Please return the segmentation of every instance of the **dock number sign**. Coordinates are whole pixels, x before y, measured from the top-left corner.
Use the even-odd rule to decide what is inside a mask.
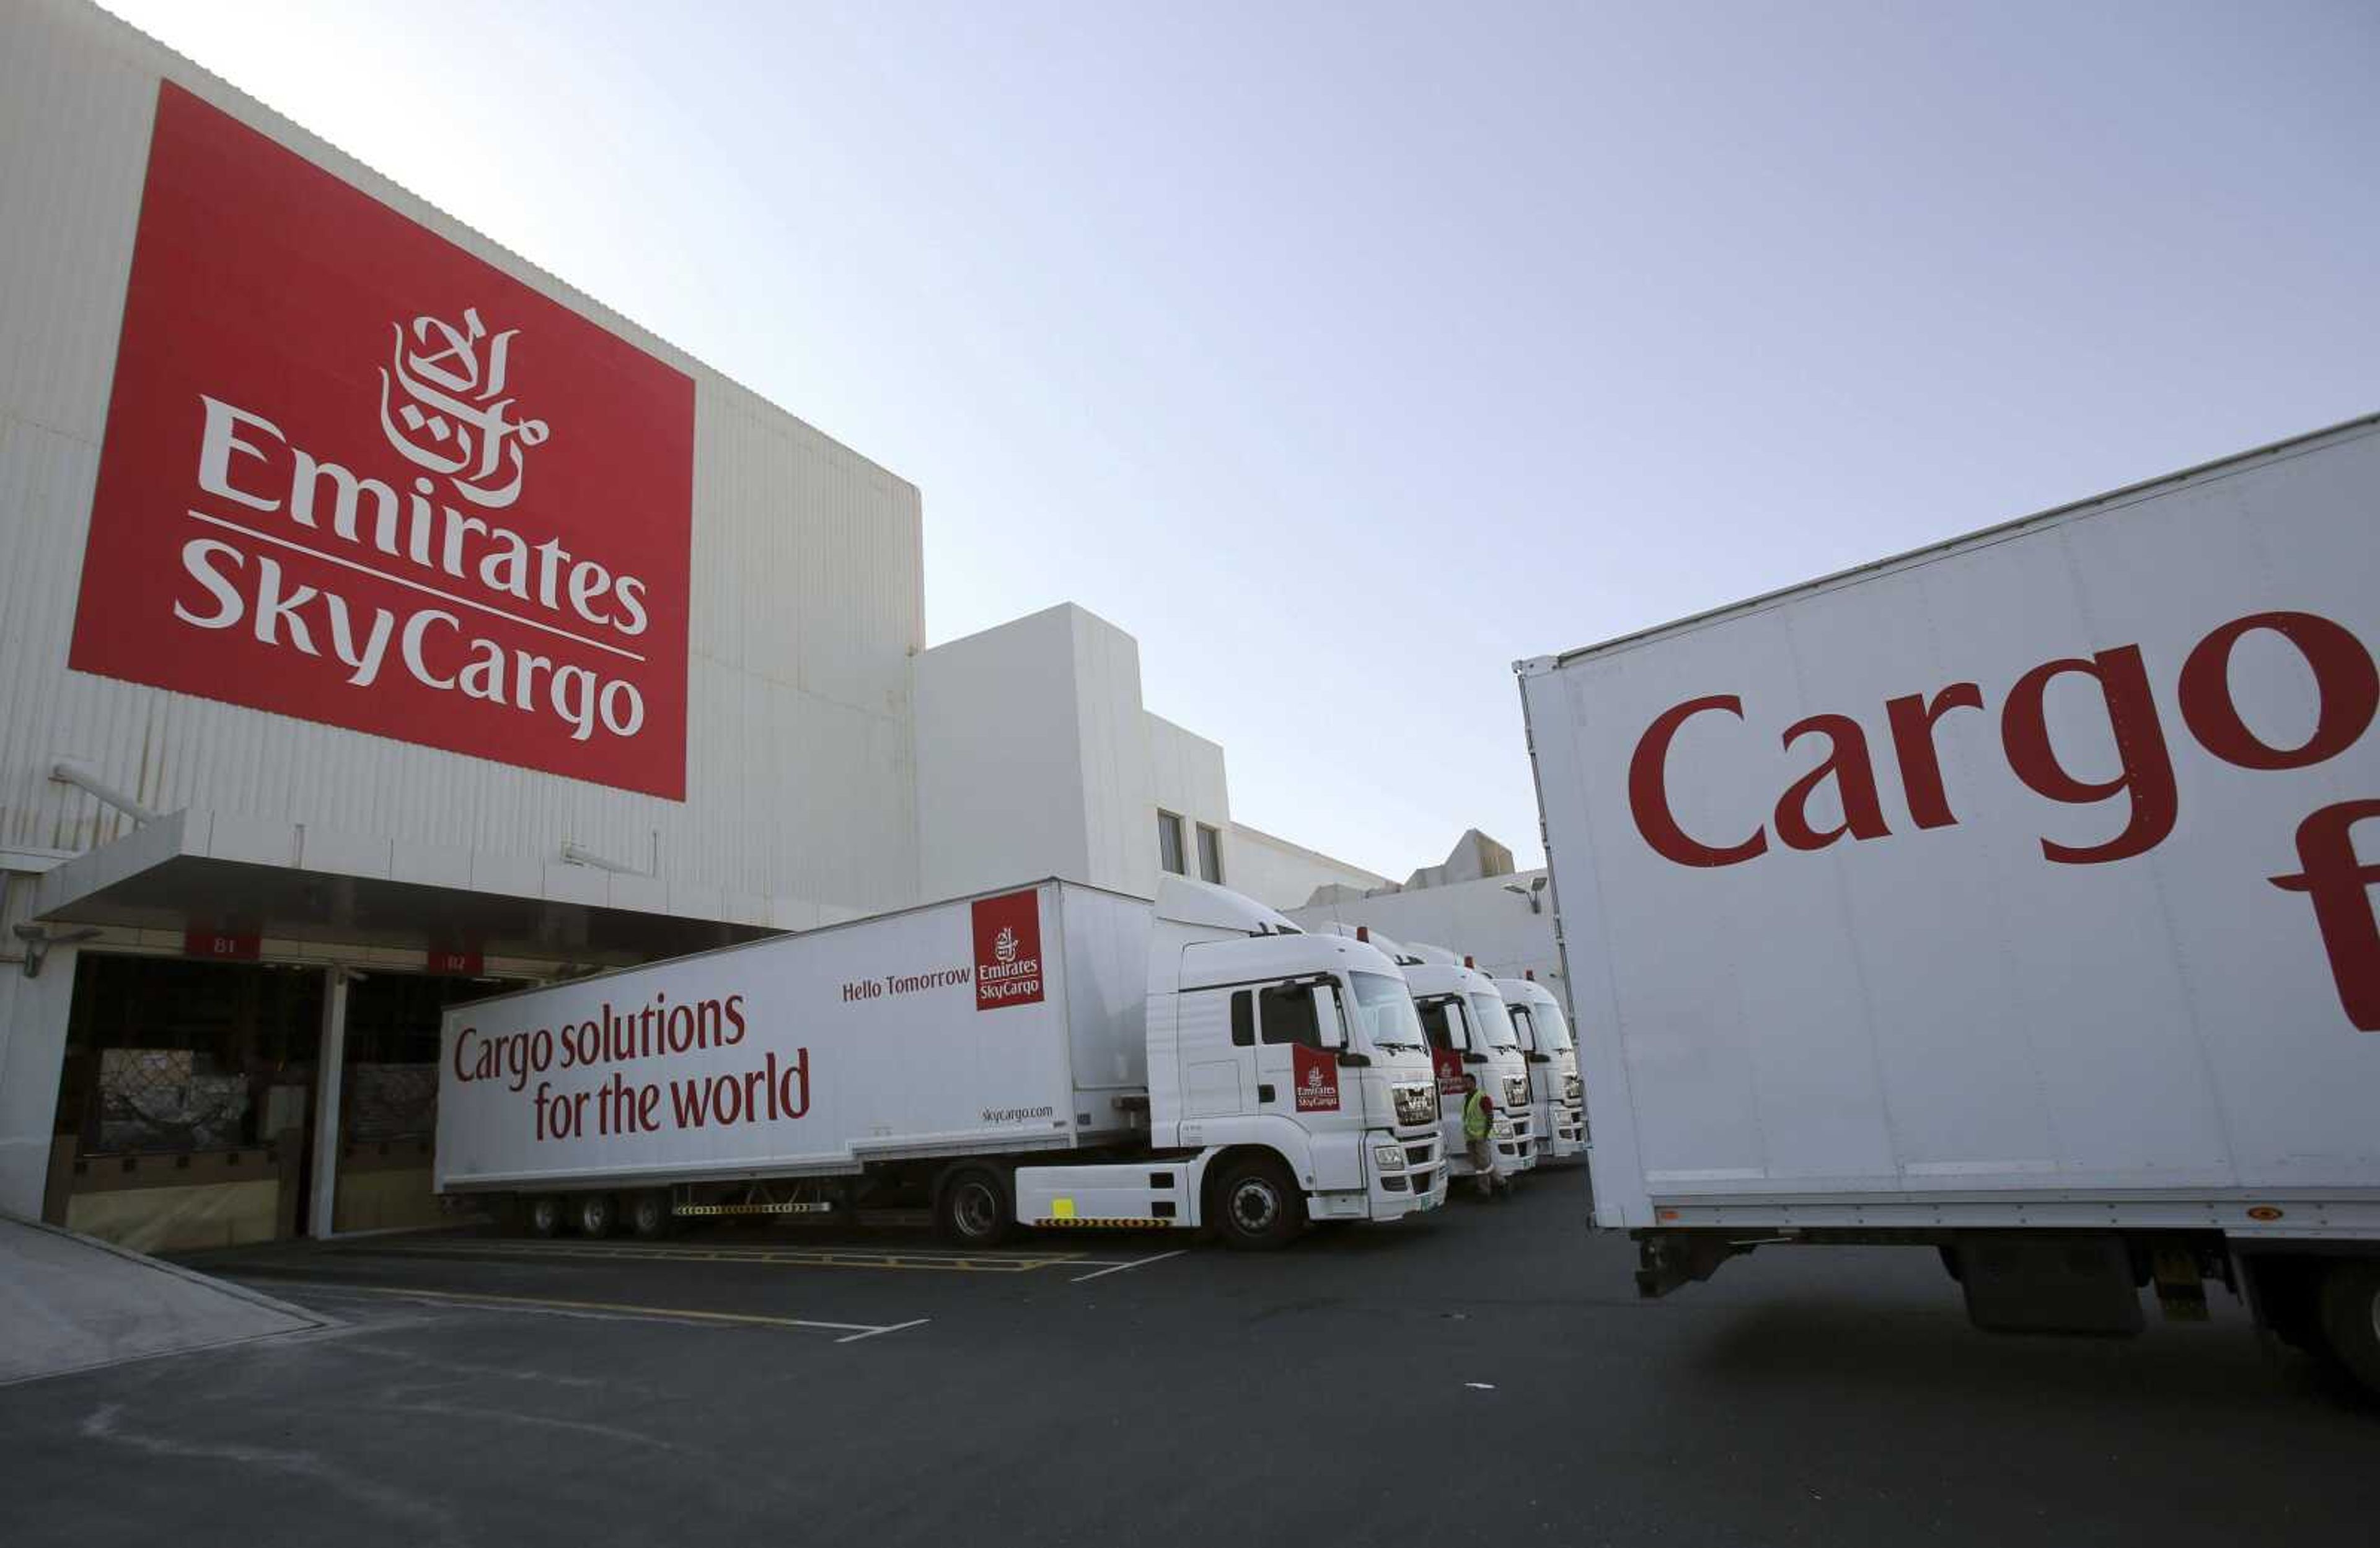
[[[688,594],[694,399],[691,379],[168,81],[161,86],[69,660],[73,669],[678,800],[685,796]]]

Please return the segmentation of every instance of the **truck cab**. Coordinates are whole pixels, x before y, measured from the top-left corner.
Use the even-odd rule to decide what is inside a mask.
[[[1530,1073],[1532,1112],[1541,1161],[1580,1155],[1586,1149],[1583,1093],[1574,1042],[1557,998],[1530,974],[1521,978],[1495,979],[1518,1034]]]
[[[1444,1200],[1446,1174],[1430,1054],[1400,964],[1370,944],[1330,935],[1308,935],[1278,913],[1219,887],[1170,876],[1161,880],[1149,935],[1146,1022],[1149,1160],[1123,1165],[1024,1168],[1015,1176],[1017,1219],[1043,1226],[1069,1221],[1213,1226],[1231,1246],[1280,1246],[1310,1220],[1387,1220],[1437,1207]],[[1149,1196],[1162,1175],[1176,1198]]]
[[[1451,1179],[1474,1176],[1463,1133],[1463,1074],[1475,1075],[1495,1107],[1491,1149],[1495,1175],[1508,1179],[1536,1167],[1537,1128],[1530,1101],[1528,1070],[1514,1026],[1494,980],[1445,948],[1391,940],[1365,926],[1333,925],[1329,930],[1385,953],[1402,970],[1427,1044],[1439,1105],[1439,1131]]]

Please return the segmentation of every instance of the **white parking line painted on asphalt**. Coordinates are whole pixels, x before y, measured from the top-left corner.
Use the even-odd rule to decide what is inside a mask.
[[[1121,1263],[1073,1278],[1070,1283],[1080,1283],[1182,1255],[1189,1250],[1182,1249]]]
[[[859,1341],[927,1324],[931,1319],[918,1318],[902,1324],[872,1328],[866,1331],[855,1333],[835,1340],[838,1345]]]
[[[487,1309],[621,1316],[654,1321],[794,1328],[843,1333],[851,1336],[835,1341],[841,1343],[922,1325],[926,1318],[899,1324],[882,1325],[627,1303],[332,1282],[297,1281],[292,1293],[302,1293],[309,1288],[328,1292],[415,1300]]]

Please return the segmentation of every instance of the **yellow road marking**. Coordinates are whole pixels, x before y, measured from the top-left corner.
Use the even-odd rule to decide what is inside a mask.
[[[869,1336],[923,1324],[929,1318],[889,1326],[622,1303],[440,1290],[403,1287],[361,1285],[325,1281],[282,1280],[297,1288],[307,1287],[335,1292],[357,1292],[471,1304],[486,1303],[539,1309],[590,1312],[725,1324],[818,1329]]]
[[[954,1272],[1014,1273],[1084,1263],[1082,1253],[1012,1257],[978,1257],[812,1249],[686,1248],[553,1244],[527,1241],[492,1241],[484,1243],[427,1243],[358,1245],[353,1251],[374,1255],[443,1256],[459,1258],[528,1257],[558,1260],[684,1262],[710,1262]]]

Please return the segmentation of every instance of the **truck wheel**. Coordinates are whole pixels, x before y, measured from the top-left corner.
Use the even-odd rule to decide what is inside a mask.
[[[2320,1300],[2322,1330],[2331,1351],[2370,1392],[2380,1396],[2380,1262],[2347,1261],[2331,1265],[2323,1278]]]
[[[599,1240],[611,1233],[616,1217],[616,1205],[611,1194],[600,1192],[575,1194],[568,1203],[569,1225],[577,1235]]]
[[[564,1227],[565,1214],[562,1201],[556,1196],[548,1194],[530,1197],[522,1205],[520,1218],[522,1226],[529,1236],[541,1239],[550,1239],[560,1234]]]
[[[967,1248],[985,1248],[996,1245],[1006,1238],[1013,1224],[1009,1191],[1000,1175],[987,1168],[968,1167],[946,1179],[936,1199],[935,1216],[941,1235],[953,1245]]]
[[[1286,1245],[1298,1236],[1305,1224],[1304,1197],[1281,1165],[1272,1158],[1251,1156],[1231,1164],[1216,1183],[1214,1215],[1227,1247],[1243,1251],[1274,1250]]]
[[[668,1195],[661,1191],[647,1191],[630,1196],[625,1211],[625,1223],[635,1237],[647,1240],[657,1240],[667,1235],[674,1220]]]

